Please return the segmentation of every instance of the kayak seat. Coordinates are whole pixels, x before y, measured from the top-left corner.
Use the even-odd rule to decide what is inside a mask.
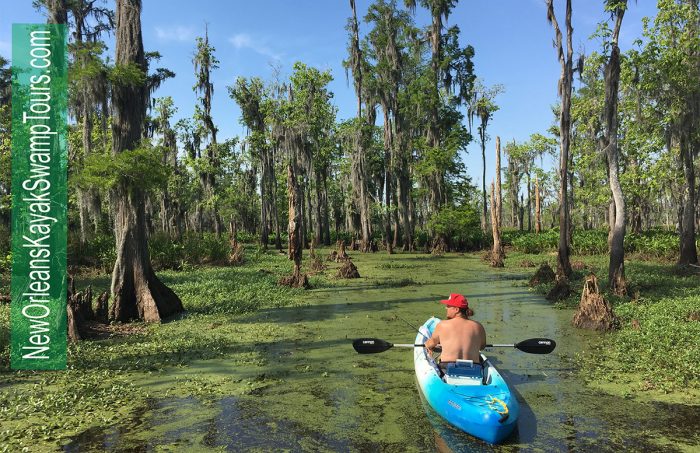
[[[445,383],[452,385],[482,385],[483,368],[482,364],[473,362],[472,360],[462,360],[458,359],[455,363],[448,363],[445,375]]]

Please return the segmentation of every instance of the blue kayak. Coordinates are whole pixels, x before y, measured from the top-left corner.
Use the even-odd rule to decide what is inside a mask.
[[[499,443],[506,439],[513,431],[516,426],[519,413],[519,404],[501,375],[482,353],[481,357],[484,368],[469,361],[460,361],[449,369],[443,378],[436,363],[425,348],[415,347],[414,352],[414,365],[419,387],[430,406],[444,419],[452,425],[467,433],[490,443]],[[440,319],[432,317],[422,325],[416,338],[415,344],[422,344],[429,338]]]

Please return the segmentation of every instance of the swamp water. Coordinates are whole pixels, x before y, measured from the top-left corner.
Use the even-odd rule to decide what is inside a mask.
[[[341,287],[319,287],[308,292],[306,307],[272,309],[234,318],[242,326],[260,326],[294,333],[287,339],[250,345],[256,357],[250,361],[208,360],[170,369],[133,381],[160,396],[151,398],[142,410],[107,429],[91,429],[72,439],[64,451],[349,451],[368,452],[439,451],[444,452],[497,451],[698,451],[700,407],[646,403],[602,394],[585,385],[576,362],[576,353],[600,341],[598,336],[569,326],[573,311],[554,309],[543,297],[529,292],[523,284],[529,273],[525,270],[491,270],[475,256],[399,254],[352,255],[363,279],[343,281]],[[444,307],[437,302],[452,292],[467,294],[478,321],[485,325],[489,343],[511,343],[532,337],[555,338],[558,348],[550,355],[532,355],[508,348],[495,348],[487,353],[517,395],[522,409],[515,434],[501,446],[490,446],[450,427],[423,402],[415,382],[411,351],[397,348],[377,355],[357,355],[350,344],[357,337],[379,337],[395,343],[412,343],[416,333],[406,322],[417,326],[433,315],[444,316]],[[214,397],[186,395],[188,386],[210,386],[217,388]]]

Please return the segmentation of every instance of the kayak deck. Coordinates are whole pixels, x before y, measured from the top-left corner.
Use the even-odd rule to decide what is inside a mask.
[[[483,381],[465,380],[464,385],[454,385],[455,380],[449,380],[454,384],[449,384],[444,381],[437,365],[425,348],[414,348],[414,365],[419,387],[431,407],[444,419],[452,425],[469,434],[491,443],[499,443],[509,436],[516,426],[519,413],[519,404],[498,371],[482,353],[482,360],[484,377]],[[435,327],[440,320],[434,317],[428,320],[419,330],[415,343],[422,344],[431,336]]]

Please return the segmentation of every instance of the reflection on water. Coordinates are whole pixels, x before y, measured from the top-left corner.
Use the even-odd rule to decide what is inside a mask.
[[[420,267],[394,269],[391,278],[409,277],[422,283],[418,286],[391,288],[357,284],[352,291],[328,288],[309,293],[310,307],[269,310],[240,318],[239,323],[282,322],[304,329],[303,339],[268,345],[269,365],[255,372],[276,376],[279,382],[244,396],[209,400],[190,397],[153,399],[141,412],[113,427],[85,431],[65,447],[65,451],[180,451],[203,450],[248,451],[422,451],[458,452],[496,451],[662,451],[691,450],[700,445],[700,406],[677,406],[654,403],[641,403],[600,394],[586,387],[575,354],[598,341],[599,335],[571,328],[572,311],[553,309],[548,302],[519,285],[525,274],[490,270],[473,257],[428,260],[409,255],[394,255],[395,262],[421,262]],[[551,355],[531,355],[512,349],[496,348],[486,353],[507,381],[521,404],[521,412],[515,433],[501,446],[488,445],[449,426],[421,400],[413,373],[412,354],[396,349],[373,356],[357,356],[349,345],[354,337],[380,337],[396,343],[410,342],[416,334],[394,315],[420,326],[428,317],[445,313],[437,300],[452,292],[466,293],[476,313],[475,318],[485,325],[490,343],[512,343],[532,337],[553,337],[559,346]],[[363,272],[363,262],[388,262],[386,255],[357,255],[354,262]],[[193,374],[198,372],[197,364],[190,365]]]

